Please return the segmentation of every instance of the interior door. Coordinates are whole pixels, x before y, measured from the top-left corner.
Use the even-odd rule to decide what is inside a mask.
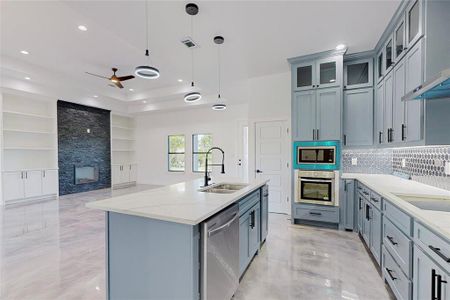
[[[256,141],[255,146],[255,178],[268,179],[269,193],[269,212],[286,213],[287,215],[290,211],[290,206],[288,189],[289,167],[288,163],[289,159],[288,134],[286,121],[270,121],[268,122],[257,122],[255,130]]]
[[[34,197],[41,196],[42,194],[42,176],[41,171],[26,171],[25,174],[25,182],[24,186],[25,196],[26,198],[30,197]]]

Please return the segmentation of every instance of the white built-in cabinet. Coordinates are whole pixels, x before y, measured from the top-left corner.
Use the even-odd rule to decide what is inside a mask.
[[[112,164],[112,183],[113,187],[120,187],[135,184],[137,180],[137,165],[135,155],[135,123],[132,117],[114,114],[111,114],[111,134]]]
[[[30,201],[43,198],[54,197],[58,195],[57,145],[56,102],[54,101],[24,94],[12,94],[4,93],[2,107],[2,164],[3,204],[8,204],[13,202]]]

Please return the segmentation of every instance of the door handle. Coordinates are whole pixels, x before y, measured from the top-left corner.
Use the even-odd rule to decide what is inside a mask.
[[[262,171],[258,169],[257,168],[256,173],[263,173],[263,171]]]

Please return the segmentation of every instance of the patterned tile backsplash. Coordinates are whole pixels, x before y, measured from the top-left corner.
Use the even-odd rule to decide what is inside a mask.
[[[413,180],[441,188],[450,190],[450,176],[445,174],[445,162],[450,163],[450,145],[448,146],[434,146],[418,147],[396,148],[372,149],[345,149],[342,153],[342,158],[343,172],[352,173],[363,173],[390,174],[394,172],[399,172],[409,174]],[[351,163],[356,161],[356,165]]]

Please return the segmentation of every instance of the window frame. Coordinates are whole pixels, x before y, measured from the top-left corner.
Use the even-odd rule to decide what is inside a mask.
[[[204,154],[205,156],[207,152],[201,152],[195,151],[194,146],[195,148],[195,144],[194,140],[195,136],[202,135],[207,135],[211,136],[211,141],[213,137],[213,134],[209,133],[195,133],[193,134],[192,135],[192,141],[191,139],[192,145],[192,164],[191,164],[193,174],[194,173],[204,173],[205,171],[198,170],[196,171],[194,166],[195,162],[195,158],[194,160],[195,155]]]
[[[186,171],[186,136],[183,134],[171,134],[167,136],[167,168],[168,172],[179,173],[185,173]],[[170,155],[174,155],[172,154],[183,154],[184,158],[184,165],[183,170],[172,170],[170,167]],[[184,152],[171,152],[170,145],[170,138],[176,136],[182,136],[184,140]]]

